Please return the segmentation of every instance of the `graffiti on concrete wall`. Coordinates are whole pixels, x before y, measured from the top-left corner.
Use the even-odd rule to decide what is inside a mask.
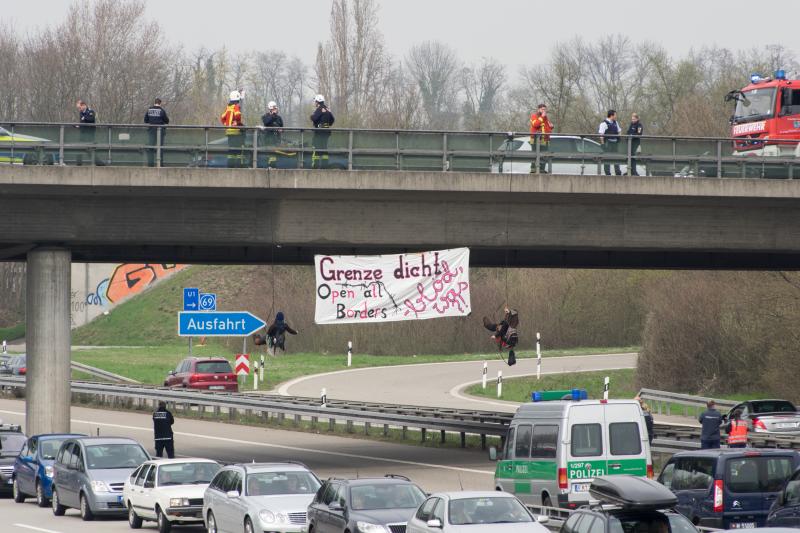
[[[181,270],[188,265],[179,264],[122,264],[117,266],[109,277],[101,281],[93,292],[87,294],[86,304],[106,307],[110,304],[116,304],[129,297],[139,293],[157,281],[161,280]]]

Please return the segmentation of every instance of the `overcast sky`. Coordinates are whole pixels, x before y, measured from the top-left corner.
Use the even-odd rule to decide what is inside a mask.
[[[616,0],[609,2],[578,0],[556,2],[536,0],[508,0],[501,2],[482,0],[377,0],[380,7],[381,28],[390,52],[397,56],[403,55],[411,45],[422,40],[437,39],[454,47],[463,59],[470,62],[486,57],[498,58],[513,68],[545,62],[552,44],[580,35],[590,41],[612,33],[625,34],[635,42],[648,40],[663,44],[673,55],[683,55],[693,47],[717,45],[735,49],[781,44],[800,56],[800,32],[792,28],[792,16],[781,20],[781,13],[797,13],[798,0],[776,0],[763,4],[749,0]],[[186,49],[228,47],[231,51],[243,53],[254,50],[281,49],[298,56],[309,64],[313,61],[318,41],[328,38],[331,0],[146,0],[149,15],[158,20],[173,42],[182,44]],[[2,0],[0,19],[24,31],[59,22],[70,4],[69,0]]]

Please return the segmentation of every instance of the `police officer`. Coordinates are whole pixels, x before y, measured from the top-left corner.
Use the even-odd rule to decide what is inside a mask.
[[[315,110],[310,118],[315,129],[312,141],[314,149],[312,156],[312,168],[323,168],[327,167],[329,157],[327,151],[330,134],[329,128],[333,126],[335,119],[325,102],[324,96],[319,94],[314,97],[315,105]]]
[[[701,449],[715,449],[720,448],[721,439],[720,430],[722,422],[722,414],[716,408],[715,402],[712,400],[707,401],[707,410],[700,414],[698,421],[702,424],[701,435]]]
[[[79,121],[80,143],[95,145],[95,134],[96,114],[94,110],[90,108],[86,102],[82,99],[77,101],[76,105],[79,111]],[[95,164],[95,151],[93,146],[87,148],[91,164]],[[79,154],[77,160],[78,165],[83,165],[83,155]]]
[[[627,135],[630,136],[630,154],[631,170],[630,174],[634,176],[638,176],[636,155],[639,149],[641,142],[641,138],[644,129],[639,116],[637,113],[633,113],[631,117],[631,122],[627,131]]]
[[[600,124],[598,132],[600,135],[600,141],[606,153],[616,154],[619,150],[619,143],[621,131],[621,127],[617,120],[616,111],[612,109],[608,111],[606,119]],[[606,162],[603,166],[605,175],[610,175],[610,165]],[[622,175],[620,166],[617,162],[614,166],[615,174]]]
[[[158,136],[158,132],[160,129],[160,144],[164,146],[166,131],[163,126],[169,124],[169,118],[166,111],[162,107],[162,102],[160,98],[156,98],[153,105],[146,112],[144,118],[144,123],[152,125],[148,130],[148,142],[149,146],[154,147],[159,143]],[[148,160],[148,166],[153,167],[155,164],[156,148],[151,148],[147,150]]]
[[[156,455],[162,458],[165,448],[168,458],[174,458],[174,438],[172,428],[174,421],[173,415],[167,408],[165,401],[159,401],[158,408],[152,415],[154,428],[154,435]]]

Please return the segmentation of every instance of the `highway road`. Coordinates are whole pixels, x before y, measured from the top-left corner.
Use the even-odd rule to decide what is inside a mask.
[[[511,412],[516,410],[518,403],[468,397],[460,391],[470,384],[481,381],[483,361],[471,361],[364,368],[307,376],[290,381],[279,387],[278,392],[283,395],[319,397],[322,387],[326,388],[328,397],[333,399],[472,409],[482,409]],[[542,364],[542,374],[549,374],[604,370],[636,368],[637,353],[557,357],[544,357]],[[504,379],[528,375],[536,375],[536,359],[520,359],[515,366],[509,367],[501,359],[488,360],[488,380],[496,379],[498,370],[502,370]]]
[[[407,475],[427,491],[470,489],[492,489],[494,466],[483,452],[457,449],[440,449],[271,429],[241,426],[205,421],[177,419],[175,425],[176,451],[179,455],[209,457],[222,462],[236,462],[296,460],[304,462],[322,478],[330,476],[381,476],[388,472]],[[39,509],[32,500],[25,504],[16,504],[8,497],[0,500],[0,530],[4,533],[98,533],[130,531],[126,521],[105,519],[87,523],[81,521],[77,511],[70,510],[65,517],[55,517],[49,509]],[[94,434],[125,436],[137,439],[152,453],[152,422],[148,414],[72,407],[72,431]],[[24,401],[0,400],[0,419],[13,423],[24,423]],[[182,528],[176,531],[197,532],[203,528]],[[146,523],[144,530],[155,530],[154,524]]]

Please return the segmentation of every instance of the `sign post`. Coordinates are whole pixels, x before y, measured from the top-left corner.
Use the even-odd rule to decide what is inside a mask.
[[[541,337],[539,332],[537,332],[536,336],[537,340],[536,342],[537,364],[537,380],[539,380],[541,375],[541,358],[540,341]]]

